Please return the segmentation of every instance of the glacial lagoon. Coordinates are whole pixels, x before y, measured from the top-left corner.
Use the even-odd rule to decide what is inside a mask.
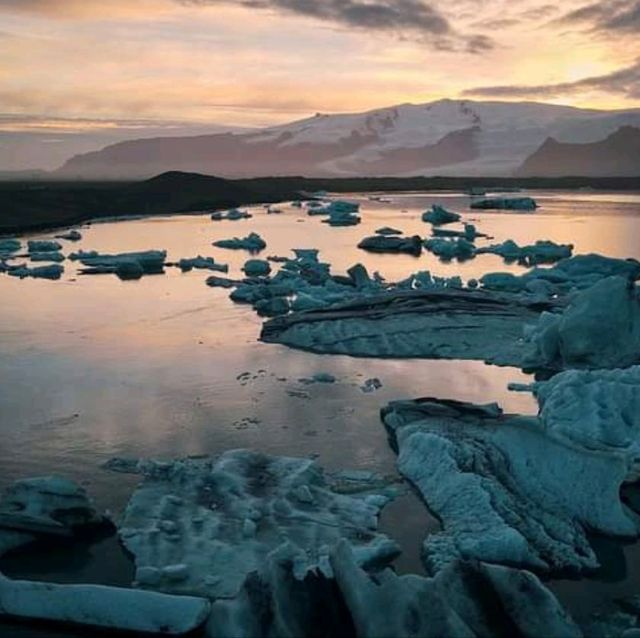
[[[140,478],[112,473],[100,467],[112,457],[170,458],[219,454],[229,449],[246,448],[276,455],[313,456],[328,470],[361,469],[396,476],[396,460],[378,412],[392,400],[429,396],[481,403],[496,401],[508,412],[534,415],[537,405],[529,394],[507,391],[507,383],[528,383],[533,379],[517,369],[492,366],[476,361],[367,359],[309,353],[258,341],[262,321],[249,306],[232,303],[226,289],[206,287],[208,271],[168,268],[165,273],[127,282],[110,275],[78,275],[78,263],[66,260],[64,276],[58,281],[0,277],[0,377],[3,389],[0,399],[0,489],[20,478],[58,473],[80,482],[102,508],[119,515]],[[640,259],[640,194],[553,191],[532,193],[540,206],[535,213],[477,211],[469,208],[470,197],[456,193],[380,193],[339,197],[360,202],[361,225],[333,228],[298,207],[279,205],[280,214],[269,214],[264,207],[250,207],[251,219],[212,221],[208,214],[159,217],[95,223],[81,227],[82,241],[63,243],[63,254],[80,249],[113,253],[166,248],[169,262],[202,254],[229,265],[229,278],[240,278],[249,253],[212,247],[212,241],[258,232],[268,245],[258,256],[290,256],[293,248],[316,248],[337,274],[359,262],[393,282],[422,269],[439,276],[460,275],[465,281],[491,271],[522,273],[525,269],[488,253],[465,262],[444,263],[427,251],[420,256],[373,254],[355,248],[359,241],[384,225],[426,237],[431,229],[419,216],[435,202],[459,213],[496,243],[511,239],[523,245],[546,239],[574,245],[574,255],[595,252],[612,257]],[[113,536],[92,546],[51,557],[45,551],[4,557],[1,568],[10,576],[64,582],[100,582],[123,585],[131,580],[132,567]],[[604,567],[589,579],[552,581],[551,588],[577,617],[616,596],[637,591],[640,580],[640,549],[635,545],[597,538],[595,544]],[[423,573],[418,553],[424,536],[439,524],[410,490],[383,511],[379,528],[403,546],[395,567],[400,573]],[[323,372],[335,376],[335,383],[301,382]],[[378,378],[383,386],[365,393],[365,380]],[[52,238],[52,231],[28,239]]]

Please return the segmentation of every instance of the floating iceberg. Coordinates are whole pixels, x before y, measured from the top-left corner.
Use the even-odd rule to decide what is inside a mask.
[[[7,488],[0,499],[0,530],[10,530],[34,534],[48,534],[60,536],[73,536],[76,530],[106,524],[106,519],[98,513],[93,503],[88,497],[84,489],[72,481],[58,476],[47,476],[18,480]]]
[[[461,261],[472,259],[476,253],[475,245],[469,241],[463,238],[454,239],[440,238],[433,238],[424,241],[424,247],[430,252],[434,254],[444,261],[450,261],[454,259]]]
[[[379,235],[374,235],[365,238],[358,243],[358,248],[372,252],[381,253],[406,253],[418,256],[422,250],[422,239],[417,235],[410,237],[387,236]]]
[[[379,512],[393,495],[380,477],[370,476],[360,480],[358,489],[352,481],[347,494],[338,492],[340,481],[335,482],[312,460],[269,456],[242,450],[226,452],[216,459],[188,459],[171,462],[140,461],[136,469],[146,477],[132,497],[120,528],[120,539],[135,558],[137,584],[141,587],[176,593],[194,593],[212,598],[234,598],[240,594],[251,573],[264,571],[269,556],[276,552],[291,561],[294,579],[301,581],[314,572],[331,578],[330,552],[340,539],[348,539],[359,565],[369,567],[385,565],[398,554],[398,545],[376,531]]]
[[[619,490],[628,473],[628,461],[619,454],[587,449],[548,435],[537,418],[504,415],[496,403],[483,406],[435,399],[392,402],[381,414],[398,455],[398,466],[401,472],[419,491],[429,508],[442,521],[443,531],[428,536],[423,543],[423,561],[434,573],[459,559],[473,559],[552,572],[592,570],[599,566],[598,560],[588,541],[587,531],[624,537],[636,537],[640,531],[639,519],[620,502]]]
[[[28,252],[31,253],[56,252],[61,250],[62,246],[59,242],[50,240],[30,240],[27,242],[28,248]]]
[[[477,209],[517,210],[522,211],[533,211],[537,209],[537,203],[533,198],[527,197],[498,197],[494,198],[484,198],[471,201],[470,208]]]
[[[380,235],[387,236],[398,235],[402,235],[402,231],[388,226],[384,226],[375,230],[375,234]]]
[[[561,314],[542,314],[535,325],[526,331],[527,348],[523,362],[525,366],[540,368],[555,368],[576,367],[595,368],[624,367],[640,361],[640,296],[635,284],[624,278],[617,276],[603,279],[575,296]]]
[[[40,262],[44,261],[55,262],[61,262],[65,260],[64,254],[56,251],[49,251],[47,252],[33,252],[29,253],[29,257],[32,262]]]
[[[522,335],[526,324],[536,322],[542,310],[556,308],[557,301],[530,301],[517,295],[498,294],[480,290],[460,289],[460,279],[438,284],[427,273],[423,277],[402,283],[413,288],[384,290],[380,287],[364,295],[343,295],[344,302],[335,299],[331,305],[279,317],[263,324],[261,339],[319,353],[345,354],[365,357],[478,359],[502,365],[519,365],[523,355]],[[422,280],[425,287],[417,287]]]
[[[11,257],[13,253],[18,252],[21,248],[21,243],[19,240],[11,238],[6,238],[4,239],[0,239],[0,259],[7,258]]]
[[[465,223],[462,231],[445,228],[434,227],[432,231],[433,237],[462,238],[470,242],[474,242],[477,237],[486,237],[486,235],[477,231],[475,225],[469,223]]]
[[[30,268],[24,265],[12,266],[6,266],[6,273],[11,276],[22,278],[37,278],[55,280],[60,279],[65,268],[59,264],[51,264],[51,265],[35,267]]]
[[[447,210],[445,208],[437,204],[433,204],[431,210],[422,214],[422,221],[430,223],[435,226],[443,225],[459,221],[462,217],[458,214]]]
[[[82,235],[77,229],[71,229],[67,231],[56,236],[57,239],[62,239],[75,242],[82,239]]]
[[[228,272],[228,264],[218,264],[213,257],[203,257],[199,255],[194,258],[184,258],[179,260],[176,265],[180,268],[182,272],[187,272],[193,269],[203,269],[221,272]]]
[[[80,270],[82,274],[115,274],[122,279],[138,279],[145,274],[160,274],[164,272],[165,261],[167,252],[163,250],[148,250],[148,251],[114,254],[101,254],[94,251],[86,252],[82,251],[70,254],[70,259],[79,260],[86,268]]]
[[[590,371],[584,370],[570,370],[559,373],[548,381],[535,383],[533,390],[540,406],[540,421],[545,431],[551,436],[583,447],[588,450],[601,450],[617,453],[627,458],[630,468],[630,478],[637,480],[640,468],[640,366],[623,369]]]
[[[12,580],[0,575],[0,616],[5,615],[15,619],[56,622],[80,626],[89,630],[102,629],[116,630],[120,632],[141,632],[146,634],[183,635],[196,630],[204,624],[210,613],[210,603],[207,599],[190,596],[175,596],[153,592],[96,585],[62,585],[50,583]]]
[[[215,221],[219,221],[224,220],[233,221],[243,219],[248,219],[252,217],[252,215],[246,211],[241,210],[236,208],[232,208],[227,211],[216,211],[211,214],[211,220]]]
[[[487,253],[499,255],[508,262],[518,262],[527,266],[534,266],[538,264],[549,264],[572,257],[573,244],[557,244],[551,241],[536,241],[534,245],[520,246],[515,242],[511,240],[507,240],[500,244],[483,247],[477,249],[477,254]]]
[[[431,579],[412,574],[399,576],[389,568],[372,576],[359,568],[348,545],[342,542],[332,554],[331,561],[336,581],[351,615],[358,638],[439,638],[448,637],[463,638],[504,636],[581,638],[582,633],[551,592],[531,572],[477,562],[457,562],[449,565]]]
[[[361,220],[360,216],[354,214],[349,212],[340,212],[332,211],[327,219],[323,220],[323,223],[326,223],[333,227],[353,226],[359,224]]]
[[[266,242],[256,233],[253,232],[244,238],[235,237],[232,239],[220,240],[213,242],[213,245],[217,247],[237,250],[242,249],[252,252],[258,252],[266,247]]]
[[[251,259],[246,261],[243,267],[244,273],[249,277],[268,276],[271,271],[271,266],[268,261],[259,259]]]

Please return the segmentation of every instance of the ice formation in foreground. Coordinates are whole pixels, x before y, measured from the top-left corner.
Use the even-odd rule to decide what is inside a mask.
[[[122,542],[135,558],[137,584],[142,587],[177,593],[195,593],[215,598],[233,598],[239,595],[250,573],[261,571],[272,552],[291,562],[294,576],[298,581],[315,571],[329,578],[332,574],[329,559],[331,548],[343,537],[353,546],[359,565],[370,566],[387,564],[400,551],[395,543],[376,531],[378,514],[392,495],[373,475],[352,483],[346,493],[340,493],[339,482],[332,481],[312,460],[270,456],[241,450],[225,452],[218,459],[187,459],[171,463],[143,462],[136,467],[146,478],[133,495],[125,513],[120,530]]]
[[[503,415],[497,404],[479,405],[433,399],[392,402],[381,414],[398,454],[398,466],[401,472],[419,491],[428,506],[442,522],[443,530],[426,538],[423,545],[423,559],[430,571],[437,572],[457,559],[473,559],[552,572],[593,570],[600,564],[587,538],[587,531],[632,538],[640,534],[640,518],[620,502],[619,490],[629,473],[629,457],[603,449],[590,449],[564,436],[553,436],[538,418]],[[582,425],[577,415],[572,427],[578,430]]]
[[[352,617],[358,638],[439,638],[448,637],[463,638],[504,636],[578,638],[583,634],[557,600],[532,573],[506,567],[476,562],[456,562],[449,565],[431,579],[416,575],[399,576],[390,569],[371,575],[359,568],[348,545],[341,543],[331,557],[335,578]]]
[[[601,280],[574,297],[567,308],[560,314],[542,313],[536,324],[527,331],[527,351],[524,358],[525,365],[532,367],[558,368],[575,367],[596,368],[623,367],[640,362],[640,297],[637,286],[628,279],[615,275]]]

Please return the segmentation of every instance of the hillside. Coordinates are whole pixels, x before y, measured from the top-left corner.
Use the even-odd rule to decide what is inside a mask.
[[[103,179],[144,178],[170,170],[213,174],[228,178],[291,175],[314,177],[442,175],[455,176],[511,176],[550,136],[563,143],[592,143],[625,126],[640,126],[640,110],[618,111],[601,111],[538,103],[477,102],[466,100],[442,100],[423,105],[406,104],[357,114],[318,115],[289,124],[257,130],[184,137],[162,138],[125,141],[95,152],[77,155],[65,163],[55,175],[61,178]]]
[[[640,128],[625,125],[601,141],[589,143],[563,143],[549,137],[539,149],[526,159],[518,170],[516,175],[527,176],[552,177],[567,175],[596,176],[640,176]]]

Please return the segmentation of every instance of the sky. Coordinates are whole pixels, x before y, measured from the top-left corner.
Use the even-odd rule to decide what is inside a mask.
[[[218,124],[246,127],[262,126],[300,119],[318,112],[351,112],[408,102],[421,103],[442,98],[533,100],[597,108],[640,107],[640,0],[567,0],[553,4],[539,0],[0,0],[0,135],[0,147],[12,135],[50,134],[52,142],[67,134],[111,137],[130,132],[146,135],[161,130],[179,131]]]

